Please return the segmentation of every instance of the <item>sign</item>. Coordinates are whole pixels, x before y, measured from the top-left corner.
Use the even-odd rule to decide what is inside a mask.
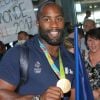
[[[33,8],[32,1],[30,0],[0,0],[0,40],[4,42],[5,43],[7,43],[17,40],[17,33],[20,31],[25,31],[29,33],[27,34],[33,34],[33,35],[37,33],[38,31],[38,29],[36,23],[36,19],[35,14]]]

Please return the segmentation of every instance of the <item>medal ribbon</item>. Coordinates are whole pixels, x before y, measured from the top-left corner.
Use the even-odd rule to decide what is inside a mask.
[[[60,50],[59,51],[59,58],[60,68],[60,72],[59,70],[56,65],[55,65],[53,60],[52,59],[45,46],[39,41],[40,47],[43,51],[51,67],[56,74],[60,79],[65,78],[65,74],[63,65],[61,57]]]
[[[60,76],[61,80],[62,78],[66,78],[64,69],[61,57],[60,49],[59,51],[59,57],[60,69]]]

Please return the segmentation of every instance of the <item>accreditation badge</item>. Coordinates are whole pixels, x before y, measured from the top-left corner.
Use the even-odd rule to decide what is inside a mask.
[[[71,82],[67,79],[63,78],[63,79],[58,80],[57,85],[57,87],[62,88],[60,89],[64,92],[62,93],[66,93],[70,91],[71,89]]]

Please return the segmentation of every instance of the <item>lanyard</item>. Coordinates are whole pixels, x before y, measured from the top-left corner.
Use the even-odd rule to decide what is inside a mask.
[[[43,51],[51,67],[56,74],[60,79],[65,78],[65,74],[63,65],[60,51],[59,49],[59,58],[60,68],[60,72],[59,70],[55,64],[54,63],[54,62],[51,57],[45,46],[43,45],[44,44],[39,41],[40,47]]]

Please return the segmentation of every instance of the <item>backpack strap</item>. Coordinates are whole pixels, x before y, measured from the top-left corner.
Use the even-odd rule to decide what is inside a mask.
[[[24,84],[28,78],[28,74],[27,76],[28,72],[28,64],[29,52],[29,48],[27,46],[23,45],[21,45],[21,49],[20,58],[20,66],[21,72],[20,70],[21,79],[21,83]]]
[[[20,86],[24,85],[25,83],[28,79],[28,63],[29,59],[28,61],[29,55],[29,48],[27,46],[23,45],[21,45],[20,48],[21,48],[20,51],[20,82],[15,91],[16,92],[18,93]]]

